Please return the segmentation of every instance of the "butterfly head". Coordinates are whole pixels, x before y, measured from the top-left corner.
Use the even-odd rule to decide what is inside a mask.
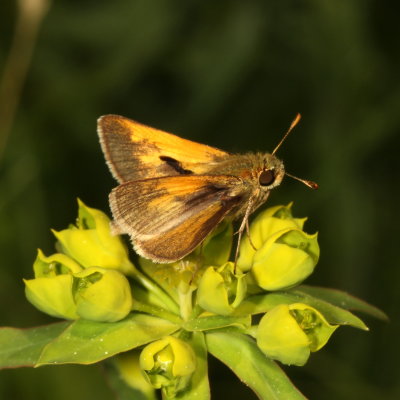
[[[264,154],[263,157],[263,167],[259,170],[258,175],[258,183],[261,189],[268,191],[274,188],[280,184],[285,174],[285,169],[282,161],[277,158],[271,154]]]

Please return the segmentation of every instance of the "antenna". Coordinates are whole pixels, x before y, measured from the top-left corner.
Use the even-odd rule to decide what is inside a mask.
[[[283,137],[276,147],[275,148],[272,153],[273,156],[281,146],[286,139],[289,134],[298,123],[300,121],[301,117],[300,113],[297,113],[296,117],[295,117],[286,133],[285,133]]]
[[[296,117],[294,119],[286,132],[278,144],[275,148],[272,153],[273,156],[281,146],[295,126],[299,123],[301,117],[300,113],[297,113]],[[312,189],[318,189],[319,185],[315,182],[310,180],[306,180],[295,176],[285,172],[285,176],[286,175],[296,180],[301,182],[307,186]]]
[[[296,180],[301,182],[307,186],[312,189],[318,189],[319,187],[317,183],[313,181],[309,180],[302,179],[298,177],[292,175],[286,172],[285,171],[285,175],[286,175]]]

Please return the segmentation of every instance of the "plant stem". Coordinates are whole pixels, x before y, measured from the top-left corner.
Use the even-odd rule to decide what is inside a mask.
[[[158,296],[162,301],[166,308],[172,312],[179,315],[180,312],[178,304],[161,288],[151,280],[147,276],[138,270],[136,268],[134,272],[127,274],[147,289]]]

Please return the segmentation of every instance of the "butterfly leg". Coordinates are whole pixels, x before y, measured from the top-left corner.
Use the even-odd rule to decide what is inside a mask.
[[[248,220],[249,216],[251,213],[254,203],[254,197],[251,197],[248,202],[248,204],[240,226],[238,231],[235,233],[238,234],[238,238],[236,250],[235,254],[234,269],[236,273],[236,267],[239,251],[242,234],[245,228],[251,245],[256,250],[251,240],[250,236]]]
[[[250,199],[249,203],[251,202],[247,208],[246,211],[244,220],[245,220],[246,231],[249,241],[250,244],[255,251],[257,251],[257,247],[254,244],[251,238],[248,219],[249,215],[255,210],[251,208],[255,202],[254,198],[256,198],[256,196],[254,196]],[[265,196],[263,202],[264,202],[268,199],[270,192],[271,191],[268,191]]]
[[[250,232],[248,218],[246,221],[246,231],[249,241],[250,244],[255,251],[257,251],[257,249],[253,242],[251,238]]]

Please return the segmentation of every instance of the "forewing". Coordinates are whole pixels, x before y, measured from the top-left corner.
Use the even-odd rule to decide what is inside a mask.
[[[135,180],[167,176],[195,174],[206,174],[218,160],[226,158],[229,154],[212,147],[183,139],[177,136],[146,126],[124,117],[115,115],[105,115],[98,120],[98,131],[101,145],[111,172],[120,183]]]
[[[238,178],[231,176],[206,176],[189,175],[157,178],[125,183],[114,189],[110,195],[110,203],[117,232],[130,234],[135,249],[139,254],[156,262],[173,262],[184,257],[203,241],[208,234],[226,215],[244,200],[243,185]]]

